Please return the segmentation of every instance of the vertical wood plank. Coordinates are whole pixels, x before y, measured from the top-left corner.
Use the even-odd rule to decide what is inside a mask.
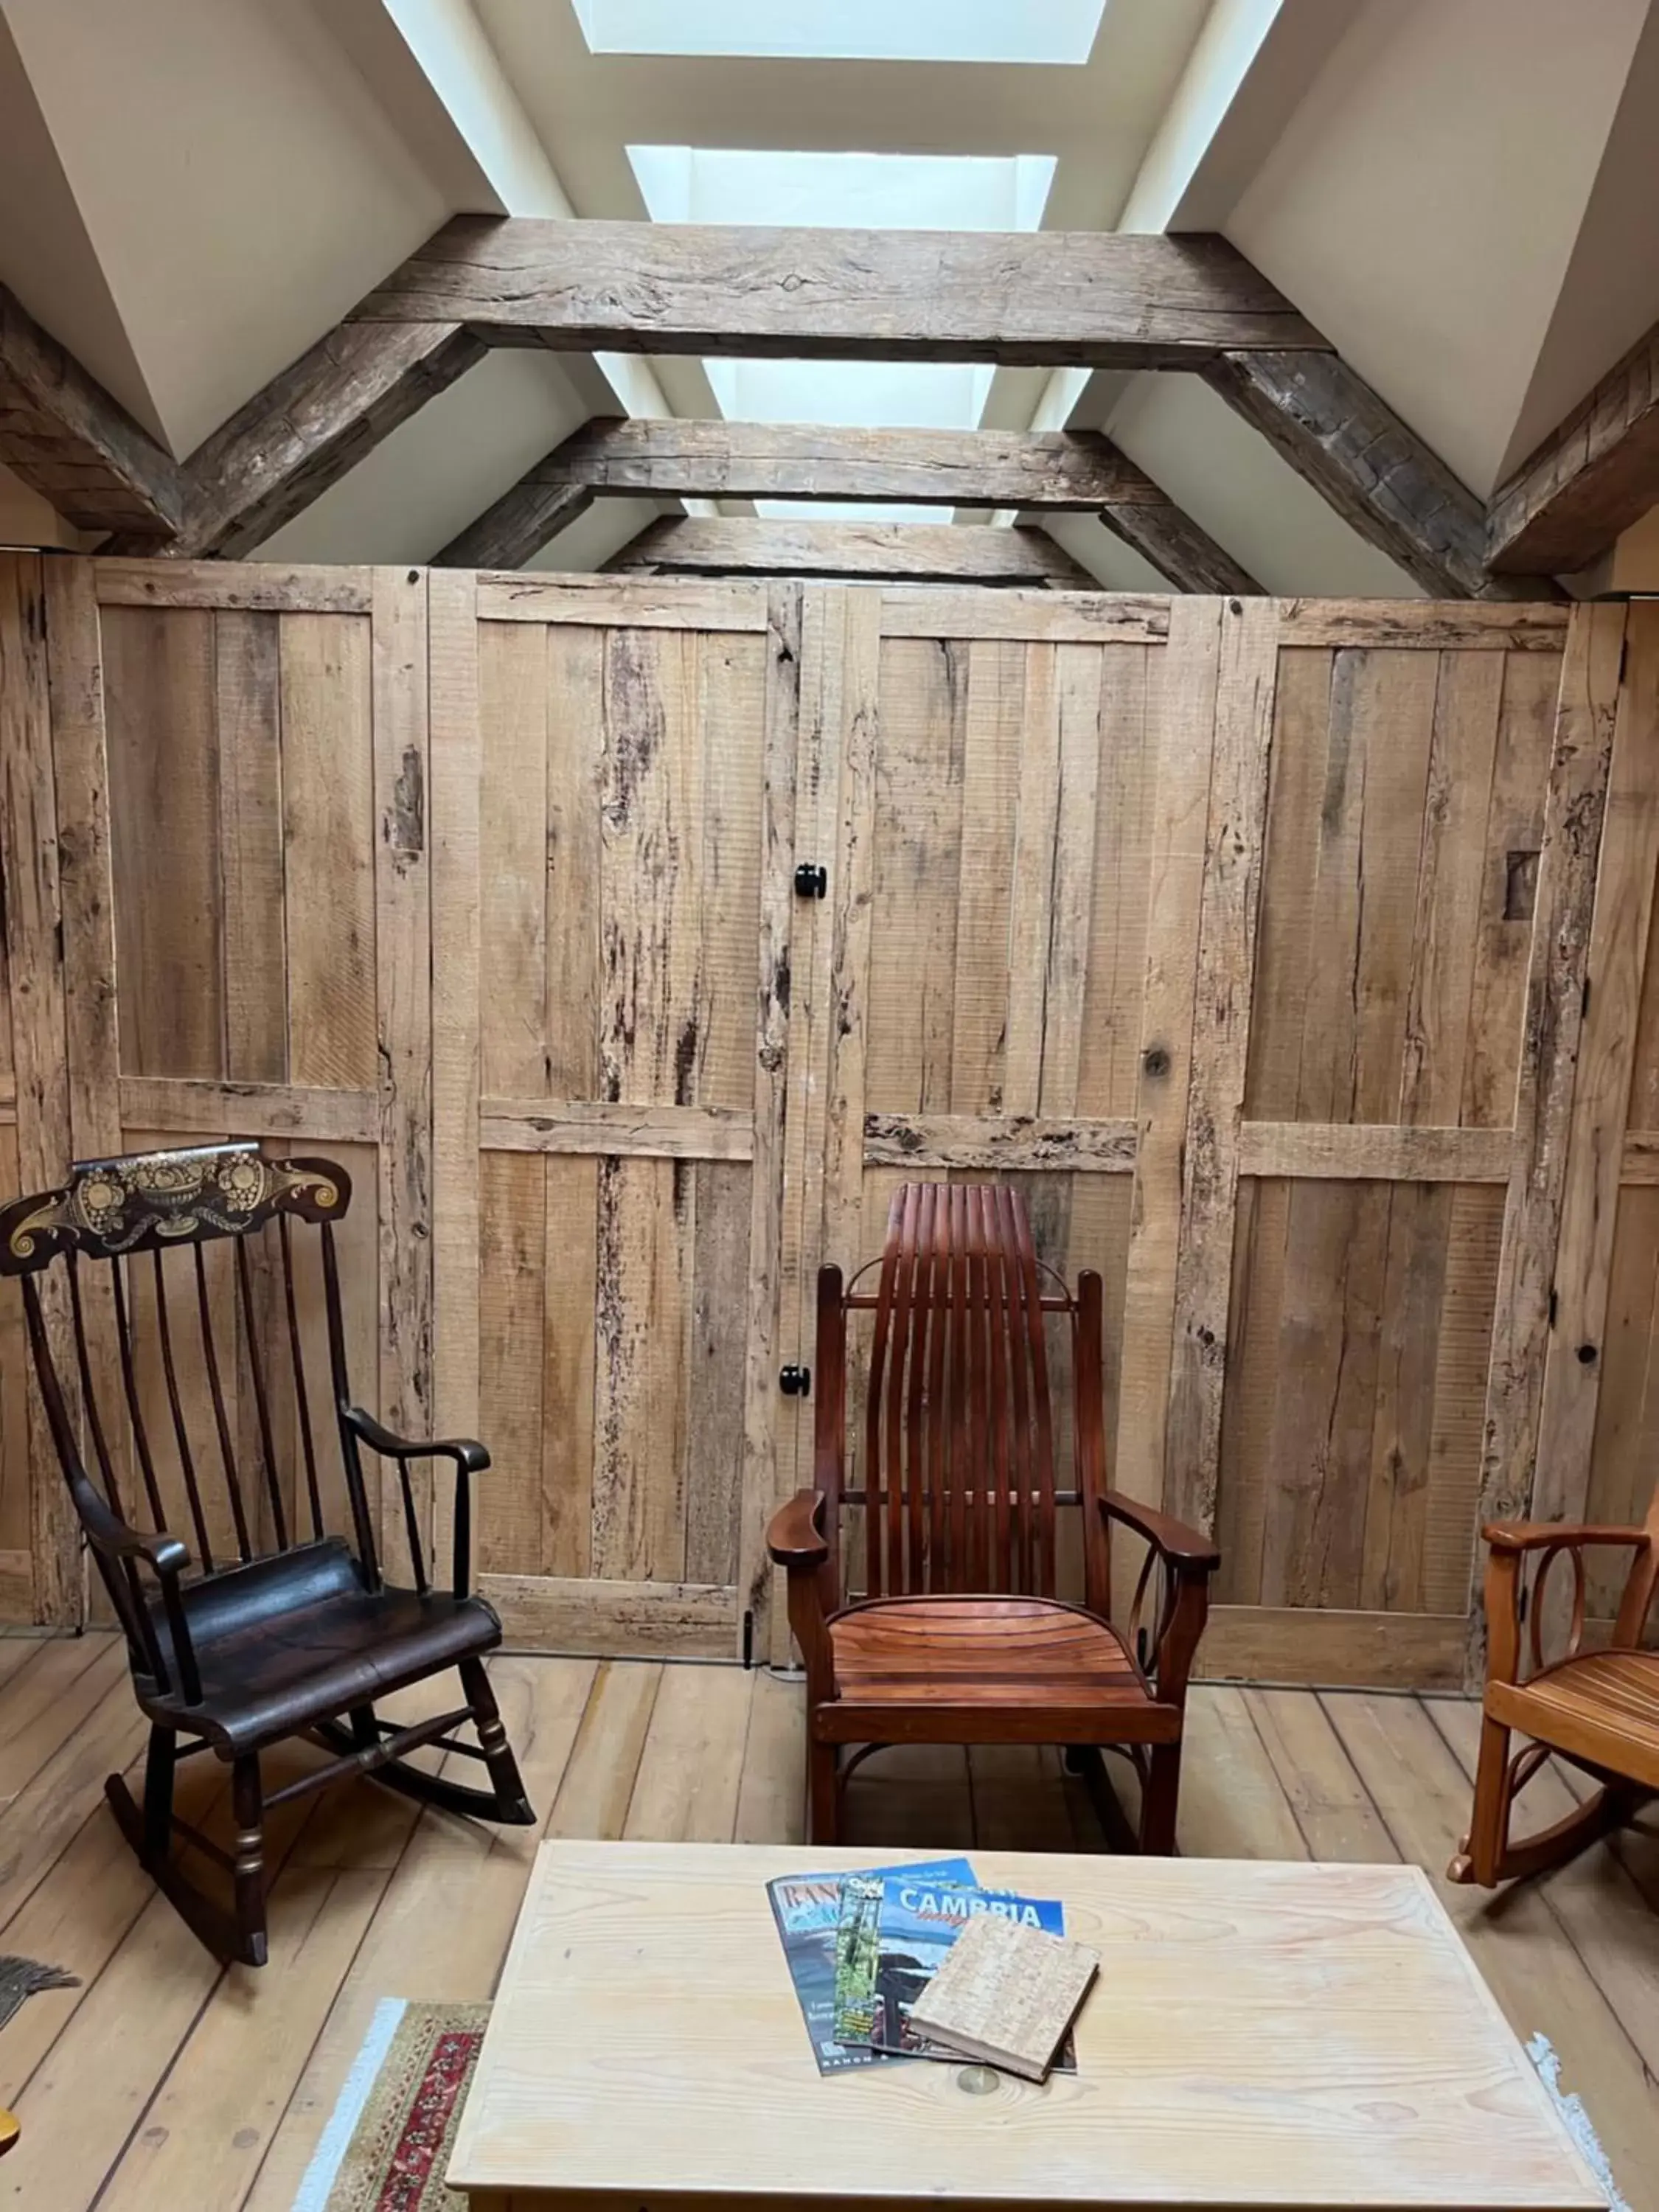
[[[792,949],[797,916],[805,910],[792,890],[799,810],[809,802],[794,783],[800,745],[803,596],[799,585],[769,588],[760,788],[760,825],[753,1079],[754,1146],[748,1188],[744,1352],[741,1376],[742,1459],[734,1579],[739,1587],[739,1609],[752,1615],[752,1650],[764,1654],[771,1650],[775,1574],[765,1555],[765,1523],[793,1468],[780,1445],[793,1443],[793,1401],[783,1399],[775,1384],[784,1329],[784,1219],[787,1132],[805,1102],[790,1089],[797,1072],[790,1055]]]
[[[49,694],[58,816],[70,1123],[67,1141],[71,1158],[107,1158],[122,1151],[118,1092],[119,1052],[115,922],[101,632],[93,562],[65,560],[45,563]],[[121,1393],[112,1288],[106,1269],[90,1269],[82,1281],[83,1315],[94,1391],[124,1496],[129,1493],[130,1453]]]
[[[69,1164],[71,1123],[58,872],[58,829],[52,760],[43,562],[38,555],[0,554],[0,862],[5,884],[4,921],[15,1072],[19,1176],[26,1190],[45,1189],[61,1182]],[[83,1605],[78,1526],[56,1461],[37,1389],[30,1389],[33,1540],[35,1618],[53,1626],[78,1626]],[[73,1387],[74,1358],[64,1282],[41,1282],[42,1304],[54,1364]]]
[[[1064,645],[1055,648],[1054,679],[1058,726],[1058,769],[1055,832],[1042,987],[1043,1018],[1041,1067],[1035,1111],[1065,1116],[1077,1113],[1084,1052],[1084,1028],[1097,873],[1098,785],[1100,781],[1103,653],[1095,647]]]
[[[1056,770],[1057,728],[1052,709],[1053,649],[997,641],[975,641],[969,648],[960,847],[956,882],[955,973],[951,997],[949,1109],[955,1113],[996,1112],[1003,1107],[1009,1019],[1010,903],[1016,824],[1020,802],[1027,655],[1036,663],[1048,697],[1037,719],[1045,731],[1051,774]]]
[[[1092,841],[1092,909],[1087,947],[1075,1110],[1104,1117],[1126,1117],[1134,1111],[1138,1088],[1153,811],[1157,767],[1153,685],[1166,648],[1112,645],[1100,650],[1096,817]]]
[[[289,1080],[303,1085],[377,1088],[381,1079],[376,1047],[376,808],[371,622],[360,617],[286,613],[279,618],[286,950],[289,985]]]
[[[1632,1086],[1659,851],[1659,605],[1638,602],[1628,609],[1626,675],[1619,696],[1597,869],[1586,982],[1589,996],[1581,1036],[1566,1150],[1559,1236],[1553,1274],[1556,1304],[1547,1340],[1531,1512],[1536,1518],[1579,1520],[1586,1517],[1623,1146]]]
[[[1128,1495],[1158,1504],[1163,1501],[1176,1308],[1177,1246],[1220,644],[1221,601],[1192,596],[1171,602],[1170,637],[1156,676],[1157,769],[1142,1004],[1140,1073],[1136,1105],[1139,1140],[1125,1295],[1115,1480]]]
[[[481,1159],[478,1307],[480,1423],[492,1454],[493,1469],[478,1485],[477,1554],[481,1571],[532,1575],[544,1571],[544,1455],[555,1443],[544,1396],[546,1341],[553,1302],[547,1297],[547,1168],[563,1170],[566,1162],[544,1162],[539,1155],[489,1152]],[[573,1264],[581,1233],[579,1218],[560,1225],[560,1265],[587,1311],[580,1334],[591,1346],[592,1277]]]
[[[594,1459],[596,1307],[598,1296],[598,1159],[549,1158],[545,1161],[545,1252],[544,1273],[538,1279],[544,1304],[544,1335],[539,1388],[542,1569],[553,1576],[585,1576],[592,1570]],[[538,1465],[533,1443],[526,1439],[523,1479],[528,1481]]]
[[[1061,781],[1060,707],[1054,647],[1036,644],[1028,649],[1018,744],[1012,750],[1018,781],[1008,811],[1013,826],[1012,882],[1006,892],[1006,913],[1003,1024],[1004,1066],[1000,1102],[1004,1113],[1035,1115],[1042,1091],[1048,1014],[1047,996]],[[983,863],[969,863],[964,856],[964,881]],[[970,693],[970,732],[974,722]]]
[[[125,1073],[212,1077],[224,1073],[222,938],[223,902],[219,860],[219,764],[216,737],[213,614],[200,609],[120,608],[106,609],[102,621],[116,929],[122,1000],[120,1037]]]
[[[550,626],[486,622],[478,638],[482,738],[479,840],[489,865],[480,869],[481,971],[491,979],[479,1011],[482,1090],[485,1095],[537,1097],[549,1095],[549,966],[547,933],[550,906],[565,911],[568,885],[562,866],[570,840],[554,859],[547,789],[550,754],[562,761],[577,750],[562,727],[556,747],[550,740],[555,700],[550,694],[556,654],[550,659]],[[592,959],[585,978],[579,962],[560,977],[561,988],[592,992]],[[582,889],[589,911],[596,902],[597,869]],[[597,723],[598,682],[586,701],[588,715]]]
[[[545,629],[545,763],[531,775],[532,793],[546,779],[545,976],[533,997],[538,1007],[545,995],[546,1087],[554,1097],[574,1099],[596,1096],[598,1006],[599,997],[600,767],[604,728],[604,632],[585,626],[550,623]],[[487,632],[512,631],[518,624],[487,624]]]
[[[281,774],[279,617],[226,609],[214,617],[216,727],[220,782],[219,872],[223,899],[225,1073],[235,1080],[281,1083],[288,1077],[287,1003]]]
[[[433,1122],[430,873],[428,855],[429,711],[426,573],[377,568],[373,585],[375,970],[380,1100],[379,1188],[381,1414],[391,1427],[416,1439],[432,1435],[434,1328],[432,1243]],[[386,1468],[382,1486],[383,1557],[400,1560],[408,1547],[395,1469]],[[411,1472],[421,1540],[430,1549],[432,1477],[429,1467]]]
[[[1620,688],[1626,617],[1622,605],[1576,606],[1570,624],[1545,811],[1515,1114],[1516,1149],[1507,1194],[1485,1409],[1479,1507],[1481,1522],[1525,1512],[1531,1495],[1577,1054],[1604,807]],[[1478,1586],[1471,1589],[1471,1668],[1481,1662],[1484,1632]]]
[[[1214,1526],[1234,1244],[1239,1131],[1248,1061],[1256,932],[1267,813],[1278,645],[1277,603],[1255,599],[1223,602],[1185,1133],[1182,1152],[1164,1481],[1169,1510],[1207,1533]]]
[[[479,1427],[481,1214],[479,1140],[480,1024],[483,984],[479,937],[482,864],[480,841],[481,735],[476,577],[465,571],[434,570],[428,578],[432,1104],[433,1415],[439,1434],[473,1437]],[[447,1468],[434,1473],[434,1546],[438,1575],[445,1574],[453,1547],[454,1481]],[[510,1470],[509,1480],[538,1481],[539,1467]]]

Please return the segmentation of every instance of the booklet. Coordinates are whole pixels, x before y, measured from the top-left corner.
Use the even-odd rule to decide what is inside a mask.
[[[901,2054],[875,2051],[866,2045],[842,2045],[835,2036],[837,1947],[844,1875],[779,1877],[768,1884],[769,1898],[819,2072],[823,2073],[890,2062]],[[973,1887],[973,1871],[967,1859],[955,1856],[908,1867],[871,1869],[877,1879],[889,1874],[928,1878],[964,1887]]]
[[[871,1955],[870,1984],[863,2014],[871,2022],[866,2033],[872,2048],[890,2056],[960,2058],[961,2053],[935,2045],[910,2027],[910,2010],[971,1918],[988,1914],[1059,1937],[1064,1935],[1064,1907],[1059,1900],[992,1891],[939,1876],[925,1868],[890,1870],[880,1879]],[[1075,2072],[1076,2055],[1069,2037],[1054,2063],[1060,2070]],[[847,2011],[837,2018],[852,2033],[858,1993],[849,1988],[846,1994]]]

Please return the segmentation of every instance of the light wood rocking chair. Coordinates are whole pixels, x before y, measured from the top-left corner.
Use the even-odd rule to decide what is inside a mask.
[[[1483,1532],[1490,1548],[1484,1587],[1489,1656],[1471,1828],[1448,1869],[1452,1880],[1491,1887],[1553,1868],[1629,1819],[1659,1786],[1659,1651],[1642,1649],[1644,1633],[1659,1584],[1659,1489],[1640,1528],[1540,1523],[1492,1524]],[[1514,1799],[1551,1755],[1565,1759],[1599,1781],[1600,1788],[1572,1812],[1538,1834],[1516,1843],[1509,1835]],[[1629,1547],[1634,1553],[1607,1649],[1583,1652],[1586,1551]],[[1563,1555],[1571,1562],[1573,1580],[1566,1651],[1547,1662],[1543,1653],[1550,1571]],[[1533,1741],[1512,1756],[1510,1735],[1516,1729]],[[1523,1672],[1522,1622],[1528,1628]]]
[[[1066,1746],[1072,1765],[1098,1774],[1101,1746],[1124,1750],[1141,1775],[1140,1850],[1173,1851],[1186,1687],[1219,1555],[1208,1538],[1106,1486],[1101,1277],[1085,1271],[1075,1295],[1037,1261],[1024,1199],[1008,1186],[904,1185],[893,1199],[877,1289],[862,1291],[830,1266],[817,1279],[815,1483],[776,1513],[768,1535],[771,1558],[787,1571],[789,1619],[808,1673],[810,1840],[837,1840],[844,1745],[1044,1742]],[[1070,1334],[1077,1492],[1058,1493],[1045,1318],[1066,1316]],[[860,1487],[846,1486],[847,1316],[873,1310]],[[1127,1629],[1111,1624],[1109,1529],[1117,1522],[1148,1545]],[[1058,1503],[1082,1505],[1085,1603],[1056,1600],[1055,1510]],[[863,1509],[864,1595],[848,1595],[842,1570],[843,1510]],[[1149,1630],[1138,1623],[1156,1571],[1159,1600]]]
[[[501,1638],[498,1616],[470,1589],[470,1477],[490,1465],[483,1446],[470,1439],[415,1441],[396,1436],[351,1402],[335,1224],[349,1205],[349,1178],[328,1159],[270,1160],[246,1142],[77,1164],[65,1188],[17,1200],[0,1211],[0,1273],[21,1276],[27,1326],[52,1438],[88,1545],[126,1638],[136,1698],[150,1727],[142,1805],[116,1774],[105,1785],[115,1818],[140,1861],[201,1941],[220,1958],[262,1966],[267,1954],[264,1817],[270,1808],[348,1775],[368,1774],[428,1804],[511,1825],[534,1820],[482,1660]],[[229,1765],[236,1834],[234,1855],[173,1814],[176,1763],[204,1750]],[[408,1475],[411,1461],[446,1459],[454,1468],[453,1586],[433,1588]],[[384,1573],[362,1461],[364,1448],[397,1467],[410,1553],[410,1585],[397,1586]],[[453,1711],[404,1727],[377,1716],[375,1700],[453,1668],[462,1697]],[[85,1322],[91,1276],[106,1270],[120,1382],[100,1391]],[[315,1270],[301,1271],[296,1249],[308,1227],[318,1247],[329,1358],[325,1383],[307,1378],[304,1346]],[[303,1735],[337,1754],[266,1796],[261,1756],[282,1739]],[[408,1753],[427,1745],[483,1763],[490,1786],[477,1789],[410,1765]],[[60,1375],[42,1297],[46,1270],[61,1273],[73,1366]],[[222,1304],[214,1297],[203,1247],[222,1238],[234,1243],[234,1289]],[[231,1876],[231,1909],[199,1885],[182,1861],[192,1850]],[[249,1248],[263,1239],[271,1313],[258,1313]],[[240,1358],[247,1389],[239,1422],[223,1386]],[[189,1521],[197,1555],[167,1528],[169,1499]],[[349,1522],[349,1535],[328,1529],[331,1504]],[[475,1743],[453,1735],[470,1723]]]

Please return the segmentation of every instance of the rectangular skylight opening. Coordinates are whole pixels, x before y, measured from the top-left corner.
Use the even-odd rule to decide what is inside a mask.
[[[1081,65],[1088,62],[1107,0],[573,0],[583,33],[592,52],[644,55],[1006,64]]]

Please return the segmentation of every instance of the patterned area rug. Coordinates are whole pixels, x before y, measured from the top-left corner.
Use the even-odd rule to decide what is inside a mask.
[[[295,2202],[294,2212],[465,2212],[465,2201],[442,2182],[459,2112],[473,2072],[490,2009],[488,2004],[420,2003],[395,1999],[382,2001]]]

